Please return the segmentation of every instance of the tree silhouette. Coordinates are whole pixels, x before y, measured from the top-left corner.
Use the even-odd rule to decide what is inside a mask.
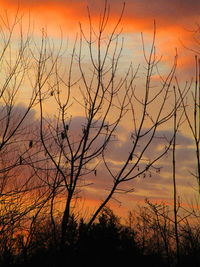
[[[159,159],[167,153],[172,143],[174,136],[167,140],[165,136],[159,136],[159,129],[172,118],[175,110],[180,106],[181,101],[178,97],[176,105],[169,109],[168,101],[171,95],[171,84],[176,68],[176,55],[171,69],[165,78],[160,76],[160,88],[154,87],[153,77],[158,68],[159,60],[155,52],[156,30],[155,24],[151,50],[147,52],[143,41],[143,51],[146,65],[145,84],[142,91],[134,85],[139,70],[138,66],[134,72],[132,64],[129,65],[124,76],[120,78],[119,71],[119,64],[123,49],[123,39],[120,39],[120,25],[125,5],[118,20],[112,30],[109,29],[109,6],[106,0],[104,8],[100,17],[98,30],[92,23],[92,17],[88,8],[89,27],[88,34],[83,30],[84,26],[80,25],[80,37],[78,43],[78,36],[75,41],[68,67],[68,74],[63,77],[60,73],[59,64],[55,64],[54,81],[51,87],[50,96],[58,111],[54,118],[48,120],[45,114],[45,104],[43,100],[45,93],[40,86],[44,78],[40,71],[44,69],[49,55],[42,53],[42,57],[38,59],[38,63],[43,65],[38,70],[38,99],[40,107],[40,138],[45,154],[43,169],[48,173],[46,184],[49,189],[47,198],[51,197],[51,215],[53,225],[57,197],[62,194],[65,205],[63,209],[61,232],[61,242],[64,247],[68,223],[77,199],[80,195],[81,189],[87,186],[87,188],[100,178],[98,170],[99,165],[104,166],[110,178],[108,193],[89,219],[88,228],[92,225],[99,214],[116,193],[130,192],[132,188],[126,186],[138,176],[152,175],[151,170],[158,169],[153,167]],[[117,169],[113,170],[108,153],[114,142],[119,143],[121,139],[116,137],[122,122],[126,119],[130,120],[130,150],[124,155]],[[157,138],[163,139],[162,148],[159,153],[154,155],[150,159],[147,155]],[[88,72],[85,68],[83,60],[86,47],[89,55]],[[79,110],[82,115],[78,117],[74,115],[74,109]],[[41,45],[41,51],[45,51],[46,46],[44,41]],[[158,103],[156,115],[153,109],[154,103]],[[75,72],[75,67],[78,67],[79,73]],[[33,166],[37,170],[37,165]]]
[[[130,262],[132,255],[143,263],[154,266],[171,266],[175,261],[175,253],[181,265],[189,253],[193,254],[198,265],[199,237],[199,226],[191,227],[187,219],[191,214],[197,219],[194,212],[188,212],[179,206],[176,191],[176,135],[184,115],[192,132],[196,147],[197,165],[199,157],[199,124],[198,119],[199,97],[199,63],[196,57],[196,84],[193,97],[194,103],[193,122],[190,121],[185,97],[191,87],[181,91],[177,81],[177,88],[172,86],[177,64],[176,53],[168,74],[162,76],[159,70],[160,59],[156,53],[156,24],[154,23],[153,36],[151,46],[146,49],[143,34],[141,39],[144,67],[127,64],[126,71],[120,71],[124,42],[121,27],[125,3],[114,27],[110,30],[110,7],[106,0],[96,28],[89,7],[88,12],[89,29],[85,30],[82,23],[69,58],[62,50],[62,40],[58,52],[43,28],[40,41],[36,44],[31,41],[30,29],[22,34],[22,18],[17,14],[12,25],[5,20],[5,31],[1,37],[0,64],[3,70],[0,88],[0,120],[1,124],[0,141],[0,264],[7,266],[17,263],[25,266],[38,264],[58,266],[71,255],[73,264],[81,257],[86,264],[89,257],[92,263],[97,259],[103,264],[109,258],[112,264]],[[158,161],[168,153],[172,146],[173,152],[174,216],[171,218],[171,211],[167,205],[157,204],[147,201],[147,207],[142,208],[128,226],[121,225],[119,218],[106,205],[112,200],[118,200],[117,195],[132,192],[134,179],[141,177],[146,179],[161,171]],[[79,198],[98,187],[100,183],[101,199],[91,214],[87,214],[87,220],[79,220],[81,216],[76,209]],[[15,28],[19,27],[20,36],[18,49],[13,58],[12,47],[12,39]],[[26,106],[17,106],[18,96],[22,94],[26,84],[30,95]],[[166,136],[164,129],[173,121],[173,131],[171,136]],[[127,147],[123,150],[122,138],[126,138]],[[138,85],[138,78],[141,74],[143,80]],[[180,217],[179,209],[187,214]],[[34,108],[39,110],[36,120]],[[152,150],[159,142],[159,150]],[[183,111],[177,120],[181,106]],[[50,114],[46,114],[50,105],[51,109]],[[122,130],[126,131],[125,135],[120,134]],[[105,175],[105,188],[102,181]]]
[[[200,192],[200,151],[199,151],[200,133],[200,88],[199,84],[200,80],[200,61],[198,57],[199,56],[195,56],[195,83],[194,90],[191,90],[191,85],[188,86],[186,94],[184,94],[181,90],[178,81],[177,82],[178,87],[180,96],[181,97],[182,105],[183,108],[186,121],[191,133],[192,137],[194,141],[196,158],[196,171],[192,173],[194,177],[196,177]],[[192,97],[189,101],[191,103],[188,103],[188,98],[185,97],[187,96],[189,91],[190,92]],[[190,112],[193,111],[193,114]]]

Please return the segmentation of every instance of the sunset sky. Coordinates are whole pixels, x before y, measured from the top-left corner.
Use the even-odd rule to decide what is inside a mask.
[[[122,36],[124,39],[124,48],[122,54],[121,64],[122,72],[124,67],[132,61],[136,69],[138,64],[144,64],[144,59],[142,45],[141,32],[143,33],[145,46],[148,50],[152,40],[154,19],[156,23],[156,45],[158,57],[162,57],[160,67],[164,76],[172,66],[175,54],[177,48],[178,60],[176,75],[182,87],[188,81],[190,82],[195,73],[194,62],[194,54],[191,49],[199,51],[200,46],[197,42],[198,38],[198,28],[200,24],[200,0],[125,0],[125,10],[121,24],[122,28]],[[93,23],[97,23],[103,7],[103,0],[21,0],[0,0],[1,11],[3,17],[6,10],[10,17],[14,16],[18,8],[20,13],[24,15],[23,21],[25,28],[30,18],[32,27],[34,28],[33,33],[36,39],[41,35],[41,29],[46,28],[49,37],[57,44],[59,43],[62,31],[63,43],[70,49],[76,36],[79,31],[79,22],[87,33],[88,18],[87,13],[87,5],[91,12]],[[134,189],[134,192],[126,195],[115,196],[121,202],[121,206],[118,201],[113,201],[113,205],[121,215],[125,209],[130,209],[137,203],[141,203],[147,197],[153,200],[171,203],[172,195],[172,186],[171,155],[163,159],[158,163],[161,168],[161,173],[155,173],[150,177],[145,178],[141,177],[137,178],[131,185]],[[196,195],[196,179],[189,173],[195,169],[193,143],[187,127],[183,126],[184,130],[179,132],[177,141],[178,145],[177,154],[177,174],[178,192],[184,204],[190,203]],[[107,182],[108,176],[104,168],[99,167],[98,176],[104,177],[85,193],[95,203],[103,198],[105,186]],[[121,161],[117,156],[123,157],[123,153],[126,154],[129,148],[126,131],[128,126],[124,123],[119,132],[122,140],[119,146],[113,146],[109,156],[114,160]],[[112,27],[119,16],[124,2],[120,0],[109,0],[110,8],[110,14],[109,22]],[[156,144],[152,149],[152,154],[159,149],[159,144]],[[77,110],[77,125],[81,120],[81,115]],[[162,130],[166,135],[170,135],[170,128]],[[19,102],[25,101],[22,96]]]

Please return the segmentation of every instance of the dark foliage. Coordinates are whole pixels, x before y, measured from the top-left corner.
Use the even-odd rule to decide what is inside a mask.
[[[17,266],[22,267],[28,266],[31,267],[39,265],[45,267],[64,267],[72,264],[75,266],[79,264],[90,266],[103,266],[107,265],[114,266],[115,264],[123,266],[142,266],[155,267],[182,266],[199,267],[200,258],[199,254],[200,250],[199,240],[195,240],[195,244],[191,243],[193,239],[188,237],[186,229],[185,230],[184,244],[179,265],[177,265],[171,253],[170,258],[166,258],[165,251],[154,247],[154,240],[150,237],[150,226],[146,238],[149,242],[144,249],[141,245],[142,236],[138,236],[137,224],[134,224],[134,227],[127,226],[123,226],[120,222],[119,218],[115,216],[110,208],[104,208],[96,223],[89,227],[82,218],[78,223],[73,215],[69,222],[64,245],[59,242],[60,238],[60,226],[58,221],[55,229],[53,229],[51,221],[46,221],[43,219],[37,221],[32,234],[30,233],[28,245],[24,246],[22,241],[26,239],[23,235],[19,235],[11,247],[8,246],[1,250],[0,267],[13,267]],[[18,246],[17,250],[13,248]],[[192,234],[190,231],[190,237]]]

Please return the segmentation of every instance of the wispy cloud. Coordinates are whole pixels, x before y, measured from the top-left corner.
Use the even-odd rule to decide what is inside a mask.
[[[182,46],[193,47],[194,41],[194,33],[190,32],[196,28],[199,20],[200,1],[196,0],[194,1],[184,0],[173,0],[175,1],[155,0],[127,0],[122,22],[123,32],[130,34],[143,32],[152,34],[153,30],[153,23],[156,19],[157,29],[157,42],[162,55],[170,55],[174,54],[175,47],[179,49],[179,56],[182,52],[185,56],[179,57],[180,66],[187,71],[191,69],[191,62],[186,55],[189,52]],[[25,13],[30,11],[31,18],[34,22],[36,31],[46,26],[50,35],[60,36],[59,28],[61,28],[65,36],[73,36],[74,38],[79,29],[79,21],[84,24],[88,21],[87,12],[87,6],[90,8],[94,23],[99,20],[100,13],[103,9],[103,5],[104,1],[100,0],[76,0],[72,1],[68,0],[43,0],[39,1],[27,0],[8,0],[10,1],[0,0],[1,9],[6,9],[10,12],[16,12],[17,7]],[[114,21],[118,18],[123,6],[123,0],[109,0],[110,10],[110,18],[108,27],[112,27]]]
[[[186,0],[177,0],[171,1],[159,0],[161,1],[154,0],[148,1],[150,0],[125,0],[126,6],[124,14],[124,20],[135,21],[142,25],[147,25],[147,21],[150,20],[156,19],[161,25],[169,27],[170,25],[175,26],[175,24],[180,24],[184,22],[191,24],[190,20],[194,21],[191,23],[194,24],[199,14],[200,2],[197,0],[192,1]],[[55,14],[60,9],[60,16],[65,16],[66,10],[70,10],[71,17],[81,17],[86,9],[86,6],[89,6],[93,14],[99,15],[99,12],[102,8],[104,1],[98,0],[76,0],[72,1],[68,0],[43,0],[39,1],[27,0],[14,0],[10,1],[1,0],[1,5],[9,7],[14,7],[19,6],[22,8],[35,9],[42,8],[47,11],[54,7]],[[123,0],[109,0],[110,7],[111,16],[118,15],[123,5]]]

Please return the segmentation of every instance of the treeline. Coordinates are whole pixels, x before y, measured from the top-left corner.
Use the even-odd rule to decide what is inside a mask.
[[[71,216],[65,238],[65,245],[60,246],[60,222],[58,217],[56,224],[53,226],[50,218],[37,218],[32,226],[32,231],[28,234],[22,231],[17,234],[13,235],[11,231],[5,232],[1,232],[0,261],[0,266],[19,266],[23,267],[28,266],[33,266],[54,267],[67,266],[70,264],[86,264],[90,266],[98,265],[120,264],[134,266],[150,266],[154,267],[167,266],[190,266],[196,267],[200,266],[200,225],[196,216],[197,221],[189,222],[186,214],[182,216],[182,221],[179,225],[179,229],[180,253],[177,260],[175,241],[174,223],[170,215],[169,206],[162,204],[157,205],[147,201],[146,205],[138,208],[134,211],[130,212],[125,223],[121,223],[119,218],[113,212],[110,208],[104,208],[97,220],[92,226],[88,227],[88,224],[82,219],[78,221],[75,216]]]

